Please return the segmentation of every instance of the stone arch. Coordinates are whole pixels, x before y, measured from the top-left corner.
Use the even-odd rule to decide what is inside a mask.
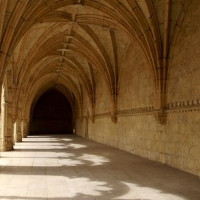
[[[39,98],[41,97],[43,93],[51,88],[56,87],[56,89],[60,92],[68,99],[72,109],[72,112],[76,113],[76,109],[77,110],[82,113],[81,111],[80,111],[82,107],[81,104],[81,99],[80,95],[81,95],[79,92],[68,79],[64,78],[60,78],[58,82],[55,82],[55,74],[51,73],[41,77],[41,78],[37,80],[34,84],[28,85],[24,88],[24,93],[27,95],[24,95],[23,100],[23,106],[24,104],[22,111],[23,121],[25,122],[25,126],[24,137],[26,137],[28,133],[30,120],[31,106],[36,103]],[[18,99],[19,99],[23,96],[23,92],[22,90],[20,94],[19,92]],[[75,114],[74,114],[73,117],[73,126],[74,128],[74,124]]]
[[[62,134],[66,133],[68,134],[73,132],[73,114],[71,106],[71,104],[66,97],[66,94],[64,94],[55,87],[51,87],[44,91],[36,98],[35,99],[32,104],[30,114],[30,125],[29,134],[36,134],[40,133],[44,134],[48,133],[48,134],[52,133],[56,134],[57,133]]]

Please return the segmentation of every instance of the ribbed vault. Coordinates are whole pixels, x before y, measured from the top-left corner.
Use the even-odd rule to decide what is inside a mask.
[[[2,101],[12,105],[12,109],[8,110],[14,122],[18,118],[29,120],[31,107],[43,92],[52,87],[56,87],[64,93],[69,101],[74,112],[82,119],[84,114],[94,122],[96,114],[96,79],[97,75],[105,82],[108,89],[109,109],[108,113],[113,122],[117,123],[118,107],[118,97],[120,85],[120,79],[123,69],[122,65],[126,57],[126,53],[131,45],[138,49],[147,65],[147,70],[151,75],[153,82],[154,114],[159,123],[165,123],[166,94],[168,66],[168,55],[173,49],[179,30],[176,24],[180,24],[191,1],[189,0],[182,0],[175,3],[169,0],[158,1],[150,0],[36,0],[0,0],[0,14],[1,12],[0,33],[1,46],[0,53],[0,81],[5,91],[3,96]],[[86,109],[83,105],[84,101],[89,102]],[[177,10],[174,14],[170,11]]]

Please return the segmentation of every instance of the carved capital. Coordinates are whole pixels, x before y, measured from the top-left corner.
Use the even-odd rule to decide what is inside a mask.
[[[95,106],[92,107],[91,120],[93,124],[95,121]]]
[[[14,124],[17,120],[17,115],[12,115],[12,121]]]
[[[95,123],[95,115],[92,115],[91,118],[92,123]]]
[[[154,114],[156,121],[160,124],[165,124],[167,119],[167,115],[165,109],[156,109],[158,110],[154,110]]]
[[[117,114],[115,113],[111,115],[111,119],[113,123],[117,123]]]

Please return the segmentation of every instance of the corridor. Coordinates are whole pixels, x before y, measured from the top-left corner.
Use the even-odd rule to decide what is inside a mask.
[[[22,143],[16,143],[14,151],[6,152],[1,153],[0,164],[0,200],[22,199],[33,200],[33,199],[40,200],[48,199],[55,200],[63,200],[67,199],[76,200],[107,200],[111,199],[122,200],[200,200],[200,179],[197,177],[158,163],[150,161],[116,149],[72,135],[44,135],[42,136],[30,136],[24,139]]]

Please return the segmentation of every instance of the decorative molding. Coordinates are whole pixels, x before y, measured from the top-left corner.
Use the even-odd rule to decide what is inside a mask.
[[[153,110],[153,106],[148,106],[150,107],[142,107],[129,109],[123,110],[121,110],[117,112],[117,116],[127,116],[131,115],[146,114],[153,114],[154,108]],[[103,113],[99,113],[94,116],[96,118],[102,118],[106,117],[106,118],[110,117],[108,118],[112,117],[112,114],[110,112],[107,112]],[[87,118],[89,116],[83,116],[83,118]]]
[[[106,113],[101,113],[95,114],[95,116],[93,117],[98,118],[107,117],[111,117],[111,113],[109,112],[104,112]]]
[[[171,113],[184,112],[199,112],[200,110],[200,99],[197,99],[195,100],[182,101],[172,102],[167,104],[166,109],[167,113]]]
[[[148,106],[150,107],[142,107],[129,109],[121,110],[118,111],[118,116],[124,116],[131,115],[146,114],[152,114],[154,110],[153,106]]]
[[[200,112],[200,99],[195,99],[197,100],[183,101],[169,103],[165,106],[163,110],[158,110],[154,109],[154,106],[142,107],[128,109],[122,110],[117,111],[117,117],[129,116],[142,115],[154,115],[158,123],[165,124],[167,116],[167,114],[173,113],[186,112]],[[112,117],[112,114],[109,112],[104,112],[106,113],[101,113],[95,114],[94,118],[108,118]],[[91,116],[83,116],[83,118],[91,118]]]

